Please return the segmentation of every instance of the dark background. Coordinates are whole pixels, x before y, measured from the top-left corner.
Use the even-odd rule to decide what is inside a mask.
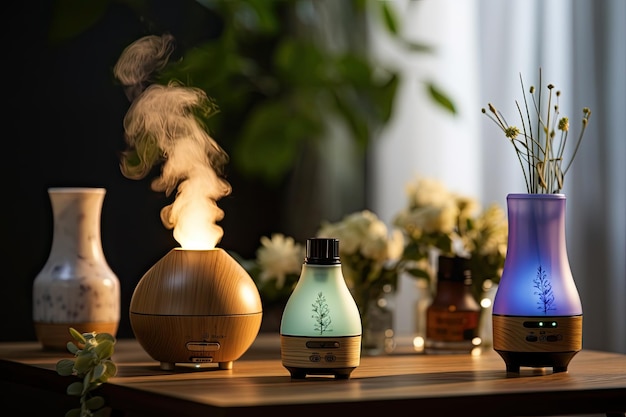
[[[127,313],[131,296],[137,283],[150,266],[178,244],[160,221],[159,212],[172,199],[150,189],[151,176],[139,181],[124,178],[119,169],[119,153],[125,149],[122,121],[130,103],[114,79],[112,69],[124,48],[142,36],[170,31],[177,40],[179,53],[200,38],[215,36],[222,23],[201,6],[192,9],[171,7],[173,1],[153,1],[153,15],[146,21],[124,6],[113,2],[99,20],[82,32],[64,41],[52,42],[49,36],[54,2],[38,1],[15,5],[16,11],[3,17],[9,36],[5,41],[6,52],[3,61],[5,85],[3,170],[8,188],[2,197],[5,215],[2,230],[3,289],[6,300],[0,308],[2,326],[0,341],[35,340],[32,318],[32,282],[47,260],[52,240],[52,213],[47,191],[49,187],[73,186],[102,187],[107,189],[102,210],[102,244],[107,262],[120,279],[122,292],[122,311],[118,337],[133,337]],[[224,236],[219,246],[249,258],[253,257],[260,238],[280,229],[283,190],[280,186],[272,187],[240,177],[227,166],[226,178],[234,188],[232,194],[217,202],[226,214],[223,222]],[[214,137],[228,151],[227,137]]]

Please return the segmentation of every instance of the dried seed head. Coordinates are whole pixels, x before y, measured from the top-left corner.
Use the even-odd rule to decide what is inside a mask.
[[[518,128],[514,126],[510,126],[505,129],[505,136],[510,139],[514,139],[518,136],[520,132],[519,128]]]

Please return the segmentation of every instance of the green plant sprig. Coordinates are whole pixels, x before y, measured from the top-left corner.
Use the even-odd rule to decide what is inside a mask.
[[[559,100],[561,92],[557,91],[553,94],[554,84],[548,84],[548,100],[545,116],[542,116],[541,69],[539,75],[539,86],[536,90],[532,85],[528,91],[532,100],[533,115],[536,123],[536,133],[534,130],[529,103],[525,93],[526,89],[520,73],[520,80],[522,91],[524,95],[524,103],[523,108],[516,99],[516,106],[520,117],[522,129],[508,124],[500,111],[493,104],[488,103],[489,113],[484,107],[481,111],[497,124],[511,142],[515,150],[522,169],[528,193],[544,193],[549,194],[560,193],[563,187],[565,176],[571,166],[578,150],[588,123],[591,113],[589,108],[583,107],[582,127],[569,162],[563,167],[564,155],[569,133],[569,118],[560,116]]]
[[[110,415],[111,410],[105,406],[104,397],[92,395],[92,391],[104,383],[111,377],[116,376],[117,368],[111,358],[114,352],[114,347],[116,340],[111,334],[91,332],[82,334],[73,328],[69,328],[70,333],[77,343],[68,342],[67,347],[68,351],[75,355],[75,360],[63,359],[57,362],[56,367],[57,373],[62,376],[76,376],[83,379],[72,383],[68,386],[66,391],[68,395],[80,397],[80,408],[71,409],[64,415],[68,417],[105,417]]]

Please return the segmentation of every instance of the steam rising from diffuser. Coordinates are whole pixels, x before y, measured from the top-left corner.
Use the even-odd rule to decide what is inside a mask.
[[[172,81],[168,85],[150,84],[151,75],[165,67],[174,48],[174,38],[168,34],[161,36],[150,35],[137,40],[124,50],[114,68],[114,75],[124,86],[131,105],[124,119],[125,137],[129,149],[122,153],[120,166],[123,174],[130,179],[143,179],[156,164],[163,163],[161,175],[152,182],[151,187],[154,191],[165,192],[167,196],[176,191],[175,201],[161,210],[161,219],[166,228],[173,229],[174,238],[185,249],[213,249],[223,237],[223,229],[215,223],[223,219],[224,213],[217,205],[217,200],[231,193],[231,186],[223,177],[223,167],[228,161],[228,155],[208,133],[199,116],[209,116],[217,108],[202,89],[184,86]]]

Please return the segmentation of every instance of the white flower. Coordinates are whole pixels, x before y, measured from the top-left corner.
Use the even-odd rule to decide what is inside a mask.
[[[396,228],[391,234],[385,223],[369,210],[350,213],[337,223],[323,222],[317,234],[321,238],[335,238],[339,240],[339,252],[344,277],[357,303],[362,314],[366,311],[369,300],[378,299],[388,286],[395,289],[397,282],[398,262],[404,251],[404,234]]]
[[[389,238],[388,245],[388,258],[393,261],[399,260],[402,255],[404,250],[405,242],[404,236],[401,230],[394,229],[391,234]]]
[[[428,178],[418,178],[417,181],[410,183],[406,186],[406,193],[408,197],[410,207],[420,207],[429,206],[440,207],[446,205],[452,197],[451,195],[442,182]]]
[[[417,278],[434,278],[432,269],[419,264],[422,261],[428,261],[434,252],[467,257],[471,259],[472,273],[476,272],[476,281],[479,282],[485,277],[495,278],[499,277],[506,253],[508,227],[504,212],[495,203],[482,213],[478,203],[475,199],[448,191],[440,181],[418,178],[406,187],[408,205],[394,217],[394,225],[402,230],[408,240],[402,259],[408,266],[412,262],[418,262],[406,270]]]
[[[261,242],[262,246],[257,250],[257,263],[261,269],[261,273],[259,277],[260,282],[265,282],[276,278],[276,287],[280,289],[284,286],[286,276],[290,274],[300,274],[303,261],[305,255],[303,246],[295,241],[292,237],[287,237],[280,233],[271,235],[271,239],[265,236],[261,237]]]
[[[403,248],[403,239],[401,233],[394,233],[390,238],[386,224],[381,220],[372,212],[368,210],[348,214],[342,221],[335,223],[324,222],[318,232],[318,237],[330,237],[339,239],[339,248],[341,257],[357,254],[365,258],[381,263],[394,258],[398,257],[398,246]]]
[[[499,255],[503,257],[506,256],[508,232],[508,227],[505,212],[496,204],[492,204],[475,219],[475,228],[468,233],[472,240],[474,240],[474,246],[480,246],[473,249],[482,255]]]

